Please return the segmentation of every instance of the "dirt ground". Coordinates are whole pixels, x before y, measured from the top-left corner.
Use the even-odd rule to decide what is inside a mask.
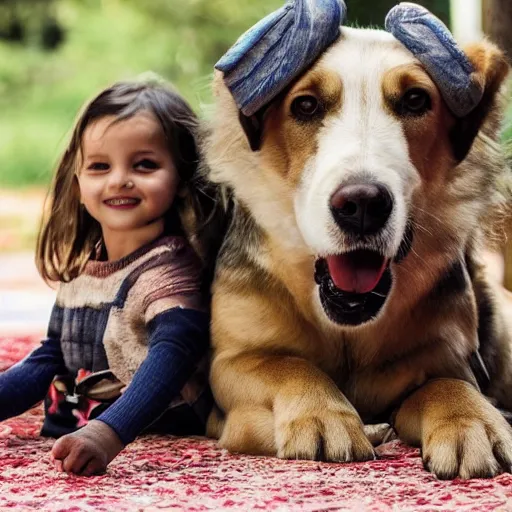
[[[21,191],[0,189],[0,335],[21,334],[44,334],[56,293],[40,277],[35,266],[34,259],[35,244],[46,191],[39,189],[34,189]]]
[[[42,189],[12,190],[0,189],[0,253],[26,251],[33,251],[35,247],[35,243],[38,229],[43,208],[46,190]]]

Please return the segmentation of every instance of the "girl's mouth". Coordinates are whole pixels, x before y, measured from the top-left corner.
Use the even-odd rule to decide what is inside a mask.
[[[124,197],[117,198],[106,199],[103,203],[109,207],[117,209],[130,209],[136,207],[140,203],[140,199],[136,198]]]

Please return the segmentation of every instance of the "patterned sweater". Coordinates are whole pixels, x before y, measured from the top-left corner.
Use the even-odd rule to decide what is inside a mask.
[[[39,348],[22,361],[0,375],[0,420],[20,414],[45,397],[46,413],[42,434],[57,437],[75,430],[93,418],[103,421],[114,429],[125,445],[147,428],[178,434],[202,434],[211,402],[204,363],[209,341],[209,318],[200,290],[200,263],[191,248],[182,237],[163,237],[114,262],[89,261],[80,276],[68,283],[61,283],[51,317],[47,337]]]

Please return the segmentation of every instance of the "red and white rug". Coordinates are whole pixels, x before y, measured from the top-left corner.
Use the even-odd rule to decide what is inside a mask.
[[[336,464],[279,460],[268,458],[230,455],[210,440],[194,438],[181,439],[159,436],[146,436],[127,447],[113,462],[106,475],[89,478],[69,476],[57,473],[49,462],[49,452],[53,441],[37,437],[43,414],[38,407],[23,415],[0,424],[0,510],[73,512],[90,511],[135,511],[154,512],[164,510],[194,511],[213,510],[245,511],[249,510],[306,511],[334,510],[347,511],[479,511],[512,511],[512,475],[506,473],[491,480],[454,481],[438,481],[424,470],[417,450],[408,448],[395,440],[379,448],[380,460],[358,464]],[[26,338],[0,338],[0,370],[5,369],[21,358],[33,347],[36,339]]]

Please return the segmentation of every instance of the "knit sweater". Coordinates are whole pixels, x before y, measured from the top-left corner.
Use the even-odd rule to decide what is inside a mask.
[[[146,428],[152,425],[171,433],[199,433],[206,420],[210,404],[204,360],[208,348],[209,334],[209,317],[204,306],[200,289],[200,264],[187,242],[182,237],[163,237],[114,262],[89,261],[81,275],[69,282],[60,285],[50,321],[47,337],[39,348],[22,361],[0,375],[0,420],[20,414],[45,397],[46,413],[42,434],[56,437],[75,430],[93,418],[104,422],[114,429],[124,444],[129,443]],[[99,371],[98,385],[93,385],[84,394],[80,381],[88,375],[91,382]],[[113,375],[101,378],[108,369]]]

